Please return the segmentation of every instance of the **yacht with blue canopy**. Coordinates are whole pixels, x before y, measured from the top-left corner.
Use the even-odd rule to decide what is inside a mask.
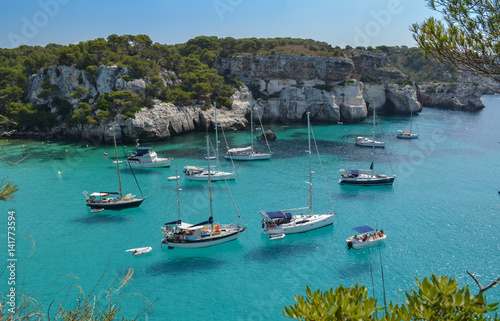
[[[385,240],[387,235],[382,230],[378,231],[369,226],[365,225],[364,226],[360,226],[352,228],[355,232],[360,233],[350,237],[346,241],[349,249],[353,248],[355,249],[359,249],[376,245]]]

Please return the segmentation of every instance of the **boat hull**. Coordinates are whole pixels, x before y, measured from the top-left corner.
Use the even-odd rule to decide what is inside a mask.
[[[261,153],[248,153],[250,154],[240,155],[226,155],[225,158],[229,160],[245,161],[260,160],[267,160],[271,158],[271,154]]]
[[[397,138],[404,139],[418,139],[419,135],[420,134],[408,134],[410,135],[406,134],[407,135],[403,134],[397,134]]]
[[[239,236],[247,227],[239,227],[238,229],[232,232],[223,234],[222,233],[218,236],[212,236],[205,238],[199,237],[195,239],[187,239],[171,238],[167,237],[162,240],[162,244],[166,244],[171,248],[199,248],[208,247],[232,241],[236,240]]]
[[[341,185],[365,186],[374,186],[393,185],[393,184],[395,177],[386,177],[364,178],[360,178],[356,179],[356,178],[341,177],[339,181]]]
[[[264,234],[270,235],[275,234],[282,234],[282,233],[286,235],[291,234],[302,233],[328,226],[333,224],[334,220],[334,214],[324,214],[322,215],[313,215],[311,216],[307,215],[295,217],[293,221],[288,223],[282,224],[276,227],[272,228],[265,226],[263,226],[262,230]]]
[[[98,199],[94,200],[87,200],[87,206],[93,209],[98,209],[115,210],[119,210],[129,208],[138,207],[142,203],[144,199],[137,199],[112,199],[102,200]]]
[[[355,142],[355,144],[356,146],[369,147],[384,148],[385,146],[385,142]]]
[[[198,174],[187,175],[184,177],[188,180],[193,181],[208,181],[210,175],[210,180],[213,181],[234,180],[236,179],[236,175],[235,173],[225,172],[216,172],[209,175],[205,172]]]
[[[133,252],[133,256],[138,256],[146,254],[152,251],[152,247],[141,247],[143,248],[140,248],[130,249],[125,252]]]
[[[167,160],[148,162],[144,162],[133,160],[129,160],[127,161],[128,165],[132,167],[149,168],[153,168],[170,167],[171,165],[171,160],[169,159],[165,159]]]
[[[383,236],[379,237],[376,239],[369,240],[362,242],[352,236],[347,239],[346,241],[347,245],[355,249],[360,249],[377,245],[382,242],[386,239],[386,235],[384,234]]]

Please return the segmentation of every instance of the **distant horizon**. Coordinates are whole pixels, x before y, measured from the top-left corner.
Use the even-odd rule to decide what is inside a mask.
[[[28,3],[14,2],[5,3],[0,14],[0,48],[14,48],[23,45],[44,47],[49,44],[67,45],[107,37],[112,34],[123,35],[148,35],[153,42],[168,45],[182,44],[198,36],[215,36],[219,38],[233,37],[237,39],[248,38],[288,38],[310,39],[327,43],[333,47],[357,47],[398,46],[417,47],[409,29],[412,24],[421,22],[437,13],[428,8],[425,1],[401,0],[389,0],[378,2],[367,0],[358,0],[346,3],[334,3],[328,0],[313,0],[307,3],[297,0],[255,0],[251,2],[243,0],[185,0],[181,2],[174,0],[157,1],[149,0],[139,3],[129,0],[110,0],[103,2],[92,0],[81,2],[70,0],[40,0]]]

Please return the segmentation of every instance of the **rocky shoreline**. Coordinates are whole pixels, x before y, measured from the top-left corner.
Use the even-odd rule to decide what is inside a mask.
[[[476,112],[484,107],[479,97],[488,92],[488,88],[469,78],[464,77],[456,84],[427,84],[419,86],[406,81],[406,76],[398,70],[385,66],[385,55],[361,51],[346,58],[329,58],[287,55],[243,56],[222,59],[215,66],[220,75],[238,77],[244,85],[236,90],[231,99],[233,103],[231,109],[221,108],[218,114],[218,122],[223,128],[235,130],[248,127],[251,107],[253,105],[255,121],[259,115],[263,123],[286,123],[303,121],[306,111],[310,112],[312,121],[353,123],[363,121],[375,107],[378,114],[415,114],[420,112],[423,106]],[[146,95],[147,79],[126,80],[127,69],[114,66],[101,66],[94,77],[87,76],[86,71],[67,66],[59,66],[46,69],[30,76],[27,96],[30,103],[51,106],[56,113],[55,99],[67,101],[76,109],[80,100],[71,97],[77,87],[87,88],[87,100],[91,105],[99,94],[127,90],[140,95]],[[213,107],[207,109],[200,105],[180,106],[153,99],[153,108],[143,108],[132,118],[117,121],[120,129],[116,136],[123,141],[132,141],[138,138],[142,141],[162,140],[169,137],[195,131],[203,131],[214,126]],[[112,141],[111,123],[102,121],[98,125],[86,124],[81,128],[72,128],[65,124],[57,126],[47,133],[35,132],[10,132],[8,137],[21,138],[70,138],[99,143]],[[48,84],[58,89],[49,95],[40,95],[44,91],[43,84]],[[171,71],[164,70],[160,73],[165,85],[169,85]]]

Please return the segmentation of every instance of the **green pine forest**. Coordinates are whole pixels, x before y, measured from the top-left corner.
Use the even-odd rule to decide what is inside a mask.
[[[334,47],[326,43],[308,39],[284,38],[261,39],[255,38],[236,39],[231,37],[221,38],[214,36],[199,36],[182,44],[170,45],[155,43],[146,35],[118,35],[114,34],[107,37],[67,45],[49,44],[44,47],[23,45],[13,49],[0,49],[0,115],[6,116],[9,121],[3,120],[3,127],[9,129],[44,131],[62,123],[72,126],[82,126],[86,124],[97,124],[102,120],[111,120],[119,113],[123,119],[133,117],[142,107],[153,107],[152,98],[180,105],[199,105],[203,108],[216,102],[218,106],[231,106],[230,96],[241,83],[237,78],[230,78],[219,75],[213,64],[220,59],[240,55],[262,55],[285,54],[330,57],[348,57],[352,51],[363,50],[387,55],[388,66],[397,68],[407,75],[409,80],[418,84],[428,81],[455,82],[458,76],[456,72],[442,68],[425,58],[421,50],[417,48],[380,46],[375,48],[371,47],[344,48]],[[39,98],[54,97],[50,106],[27,103],[26,92],[29,76],[58,65],[70,66],[86,71],[86,75],[91,79],[96,76],[99,66],[116,66],[129,69],[129,74],[121,76],[127,81],[140,78],[145,79],[147,84],[145,96],[140,96],[128,91],[117,91],[90,98],[85,87],[78,87],[71,97],[79,100],[79,107],[75,108],[67,101],[59,98],[55,95],[60,88],[48,83],[42,85],[43,90]],[[169,70],[169,85],[165,86],[160,74],[160,70]],[[376,81],[368,76],[361,80],[365,82]]]

